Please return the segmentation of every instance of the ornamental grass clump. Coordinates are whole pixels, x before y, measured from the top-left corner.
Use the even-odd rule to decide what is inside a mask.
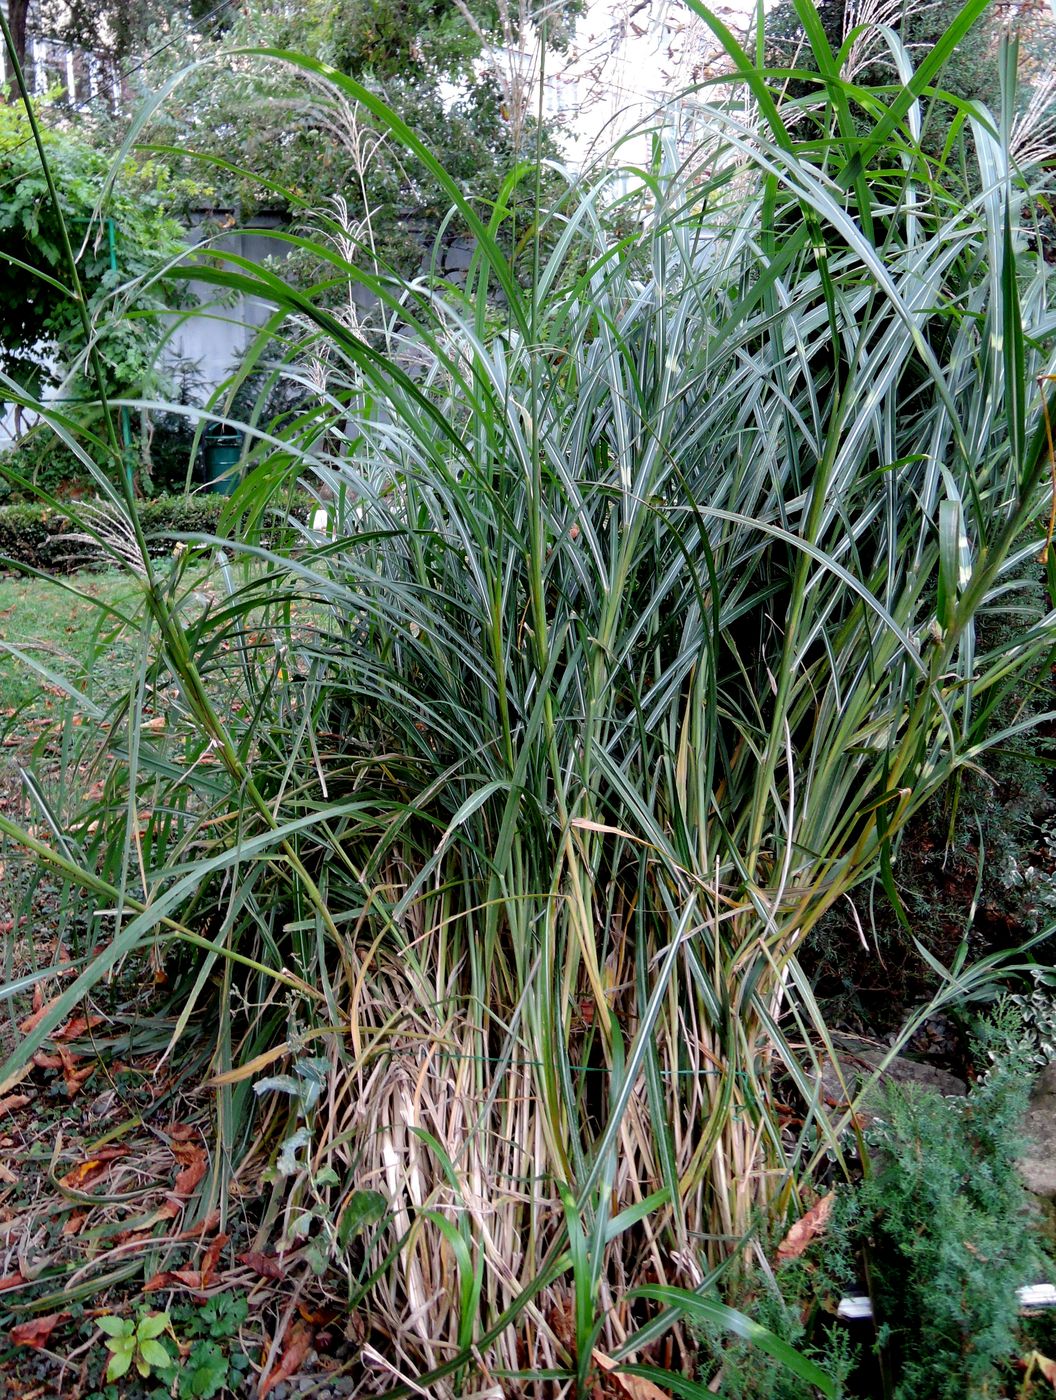
[[[898,81],[857,87],[804,4],[818,71],[794,100],[704,9],[736,72],[691,94],[694,146],[678,150],[658,131],[651,168],[591,172],[507,238],[514,186],[543,178],[529,161],[483,211],[469,204],[418,138],[367,89],[298,55],[271,53],[362,105],[438,179],[475,242],[465,287],[381,276],[326,213],[289,241],[325,269],[309,287],[220,251],[198,255],[186,272],[274,308],[247,365],[312,387],[312,408],[276,430],[249,414],[244,481],[232,499],[214,607],[188,610],[185,564],[213,548],[201,539],[166,572],[135,551],[137,504],[96,475],[128,526],[117,553],[142,586],[152,624],[133,691],[99,739],[113,794],[91,835],[24,844],[94,891],[106,937],[9,1062],[22,1063],[91,988],[138,949],[155,948],[173,987],[171,1053],[207,1045],[219,1144],[199,1205],[227,1211],[230,1188],[266,1168],[274,1227],[344,1279],[390,1382],[453,1397],[486,1392],[489,1376],[535,1395],[567,1376],[586,1394],[595,1365],[632,1362],[682,1318],[736,1328],[831,1394],[823,1373],[712,1300],[706,1285],[762,1211],[795,1216],[800,1186],[824,1153],[842,1159],[847,1111],[827,1108],[815,1083],[829,1037],[796,955],[826,911],[874,875],[887,884],[898,834],[932,794],[1002,738],[1050,716],[988,722],[1052,648],[1054,612],[1031,608],[1051,493],[1038,381],[1049,368],[1049,273],[1033,221],[1049,177],[1038,145],[1017,146],[1008,55],[1006,112],[992,115],[940,91],[941,69],[984,5],[973,0],[916,69],[890,29],[869,31]],[[316,493],[328,519],[284,552],[255,544],[253,531],[297,486]],[[988,977],[989,964],[942,967],[915,928],[942,1001]],[[376,299],[372,333],[342,315],[350,282]],[[1021,609],[992,649],[975,645],[980,616]],[[936,163],[919,134],[943,122],[951,159]],[[141,723],[146,700],[167,717],[164,736]]]

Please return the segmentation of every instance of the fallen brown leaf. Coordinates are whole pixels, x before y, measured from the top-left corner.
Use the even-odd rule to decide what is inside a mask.
[[[173,1189],[176,1196],[182,1198],[189,1197],[195,1188],[206,1174],[207,1166],[205,1155],[200,1147],[195,1147],[187,1163],[177,1175],[175,1180]],[[183,1154],[177,1153],[178,1158]]]
[[[78,1189],[104,1175],[113,1160],[126,1156],[130,1150],[126,1147],[100,1148],[91,1158],[74,1167],[59,1179],[59,1184],[71,1189]]]
[[[283,1354],[273,1369],[261,1379],[258,1391],[258,1400],[262,1400],[279,1383],[288,1379],[295,1374],[311,1349],[313,1338],[312,1332],[301,1323],[295,1323],[287,1335]]]
[[[62,1228],[61,1235],[67,1237],[77,1234],[80,1230],[87,1218],[87,1212],[83,1211],[73,1211]]]
[[[142,1286],[144,1293],[180,1287],[197,1292],[205,1288],[207,1281],[203,1276],[203,1271],[196,1269],[179,1269],[157,1273]]]
[[[236,1256],[237,1261],[245,1265],[262,1277],[274,1280],[282,1280],[285,1272],[281,1262],[276,1256],[270,1256],[258,1251],[249,1251]]]
[[[40,984],[38,983],[34,990],[33,1009],[32,1014],[20,1023],[19,1028],[23,1034],[29,1034],[36,1028],[39,1023],[55,1004],[57,998],[44,1003],[38,995],[40,991]]]
[[[104,1017],[97,1015],[87,1017],[80,1015],[73,1018],[54,1033],[52,1039],[64,1042],[82,1036],[87,1032],[104,1023]]]
[[[778,1247],[776,1253],[777,1262],[781,1263],[801,1257],[813,1240],[824,1234],[835,1198],[835,1192],[830,1192],[806,1212],[790,1229]]]
[[[27,1281],[20,1272],[0,1277],[0,1292],[16,1288],[24,1285]]]
[[[592,1352],[592,1359],[596,1367],[604,1374],[611,1393],[629,1400],[671,1400],[669,1393],[662,1390],[648,1379],[624,1373],[618,1369],[618,1363],[596,1348]]]
[[[31,1095],[15,1094],[6,1097],[0,1100],[0,1113],[12,1112],[22,1107],[31,1102]]]
[[[197,1238],[210,1233],[218,1227],[220,1216],[219,1211],[214,1209],[205,1219],[174,1236],[167,1237],[172,1241],[182,1241]],[[161,1207],[159,1215],[164,1211],[165,1207]]]
[[[70,1313],[60,1312],[31,1320],[14,1326],[10,1331],[10,1338],[13,1344],[39,1349],[44,1346],[55,1327],[70,1317]]]
[[[167,1288],[182,1287],[195,1291],[206,1289],[213,1277],[220,1255],[230,1238],[227,1234],[219,1234],[209,1245],[202,1257],[201,1268],[169,1270],[156,1274],[144,1285],[144,1292],[158,1291]],[[218,1216],[214,1214],[193,1231],[186,1232],[177,1239],[204,1233],[211,1221],[214,1228]]]
[[[18,1182],[19,1178],[17,1174],[3,1162],[0,1162],[0,1182],[7,1184],[14,1184]]]
[[[160,1238],[155,1234],[155,1227],[163,1221],[177,1218],[182,1213],[182,1204],[170,1199],[162,1204],[138,1229],[119,1232],[114,1238],[116,1243],[156,1241]],[[174,1244],[198,1238],[209,1233],[216,1228],[219,1222],[219,1211],[213,1211],[206,1219],[181,1232],[163,1237],[166,1244]]]
[[[222,1251],[229,1241],[229,1234],[219,1234],[210,1244],[203,1257],[201,1268],[203,1283],[207,1283],[214,1273]]]
[[[106,1161],[99,1159],[88,1159],[72,1169],[59,1179],[61,1184],[72,1189],[80,1188],[103,1174],[107,1168]]]
[[[92,1061],[79,1070],[76,1066],[83,1057],[73,1053],[64,1046],[60,1045],[58,1051],[62,1064],[65,1089],[68,1098],[74,1098],[97,1067]]]
[[[297,1309],[301,1319],[307,1323],[319,1326],[326,1326],[333,1322],[341,1315],[339,1311],[335,1309],[311,1310],[302,1303],[298,1303]]]

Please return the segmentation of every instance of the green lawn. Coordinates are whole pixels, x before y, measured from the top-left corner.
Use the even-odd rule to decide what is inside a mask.
[[[64,676],[93,695],[100,695],[125,672],[135,643],[121,623],[98,604],[106,604],[127,614],[138,612],[137,588],[127,575],[116,572],[84,572],[59,581],[12,576],[0,577],[0,641],[18,649],[54,674]],[[0,646],[0,716],[48,704],[48,683],[28,663]],[[54,702],[61,698],[61,690],[55,686]]]

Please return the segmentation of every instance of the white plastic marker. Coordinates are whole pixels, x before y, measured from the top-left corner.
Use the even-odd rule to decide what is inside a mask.
[[[1021,1308],[1047,1308],[1056,1307],[1056,1286],[1049,1283],[1040,1283],[1021,1287],[1018,1291],[1018,1298]]]
[[[1017,1291],[1017,1296],[1020,1307],[1024,1309],[1040,1309],[1056,1307],[1056,1286],[1049,1283],[1039,1283],[1021,1287]],[[837,1311],[837,1318],[847,1321],[859,1321],[872,1319],[873,1315],[871,1300],[866,1296],[850,1296],[841,1299]]]
[[[870,1297],[862,1296],[854,1296],[841,1299],[837,1311],[837,1318],[849,1321],[854,1321],[871,1319],[873,1315]]]

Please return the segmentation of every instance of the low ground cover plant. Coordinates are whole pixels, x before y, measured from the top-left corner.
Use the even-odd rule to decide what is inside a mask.
[[[899,834],[939,787],[998,743],[1052,717],[1015,704],[1021,677],[1052,658],[1055,574],[1048,547],[1049,270],[1031,224],[1049,169],[1013,119],[1013,49],[1004,50],[1008,109],[989,115],[935,86],[982,3],[972,0],[917,67],[888,30],[871,34],[899,81],[856,88],[807,5],[802,10],[820,75],[795,99],[702,8],[737,72],[696,96],[691,150],[658,137],[652,167],[572,181],[521,239],[499,238],[522,169],[483,216],[397,116],[356,82],[328,75],[431,171],[476,239],[465,290],[368,273],[322,214],[312,251],[378,299],[370,335],[328,296],[220,257],[194,265],[194,277],[261,298],[275,309],[257,348],[275,373],[313,382],[318,404],[272,437],[246,418],[251,468],[226,509],[219,605],[192,617],[180,606],[195,551],[159,572],[139,505],[97,469],[108,512],[95,533],[140,589],[149,626],[119,722],[95,736],[109,780],[89,822],[60,848],[0,816],[0,830],[83,885],[99,909],[89,957],[14,1047],[8,1070],[23,1065],[128,956],[150,949],[170,989],[171,1052],[203,1056],[216,1104],[216,1152],[194,1198],[225,1230],[234,1190],[254,1171],[282,1249],[340,1285],[342,1306],[365,1317],[364,1354],[397,1358],[379,1386],[460,1398],[501,1380],[538,1397],[558,1380],[587,1396],[598,1372],[635,1364],[671,1387],[694,1363],[686,1319],[743,1337],[821,1394],[838,1394],[840,1357],[824,1368],[717,1299],[723,1272],[760,1218],[793,1221],[822,1162],[848,1175],[849,1106],[827,1108],[817,1085],[832,1044],[797,953],[826,913],[873,877],[900,908],[891,869]],[[328,506],[327,528],[289,550],[262,546],[257,526],[297,482]],[[936,978],[932,1011],[992,978],[1001,955],[943,966],[920,928],[909,933]],[[937,168],[919,132],[944,122],[957,157]],[[1012,610],[1017,628],[982,632],[979,619]],[[264,56],[327,78],[310,59]]]

